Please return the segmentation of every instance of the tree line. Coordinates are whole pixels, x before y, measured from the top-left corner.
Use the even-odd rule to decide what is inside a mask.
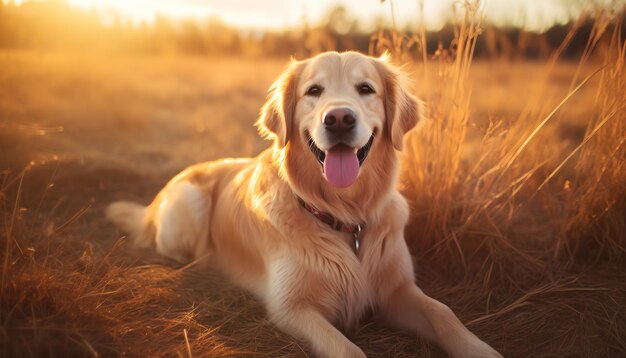
[[[293,56],[300,58],[328,50],[355,50],[366,53],[378,52],[384,47],[379,40],[394,33],[400,33],[409,47],[419,46],[421,37],[412,29],[402,29],[394,32],[380,20],[379,29],[373,32],[360,30],[358,20],[351,18],[345,8],[340,6],[330,9],[325,20],[319,24],[310,25],[304,19],[300,27],[278,31],[243,30],[228,25],[216,17],[201,22],[189,19],[176,21],[164,16],[159,16],[151,23],[134,24],[115,13],[104,15],[93,10],[81,10],[63,2],[27,2],[19,5],[0,3],[0,49],[19,49],[119,53],[151,55],[176,54],[210,56]],[[476,46],[475,57],[512,59],[521,58],[544,58],[561,45],[568,35],[573,36],[570,44],[563,53],[564,58],[579,56],[584,50],[587,40],[594,30],[594,19],[590,18],[577,24],[556,25],[543,33],[534,33],[515,28],[500,28],[486,25]],[[426,33],[427,53],[434,53],[439,47],[450,48],[453,44],[455,27],[451,23],[439,31]],[[621,21],[613,21],[605,26],[621,26]],[[626,33],[622,25],[622,37]],[[614,18],[623,18],[623,13]],[[414,51],[417,59],[419,51]]]

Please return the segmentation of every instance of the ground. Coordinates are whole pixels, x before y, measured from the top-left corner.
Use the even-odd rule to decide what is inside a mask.
[[[0,194],[3,264],[1,294],[0,356],[126,355],[233,356],[310,356],[307,346],[276,329],[266,318],[262,306],[250,295],[228,283],[219,273],[181,266],[154,253],[130,247],[123,236],[103,219],[103,208],[112,201],[124,198],[147,204],[169,178],[190,164],[225,157],[254,156],[270,144],[259,137],[253,125],[270,84],[286,63],[286,59],[209,59],[197,57],[104,57],[99,55],[37,52],[1,52],[0,57],[0,173]],[[626,356],[626,276],[623,263],[564,270],[555,267],[518,283],[518,269],[489,278],[483,271],[445,272],[431,259],[416,254],[418,284],[429,294],[451,306],[470,329],[508,357],[569,356]],[[533,62],[496,64],[484,61],[475,64],[471,80],[474,92],[472,107],[473,128],[482,129],[485,117],[514,118],[529,99],[533,83],[524,79],[540,75],[542,65]],[[362,327],[347,335],[370,356],[445,356],[441,350],[429,343],[388,330],[368,318]],[[561,135],[558,145],[569,149],[582,139],[591,109],[583,99],[594,95],[583,88],[575,102],[559,114],[564,120],[554,126]],[[568,86],[576,64],[561,63],[547,92],[545,108],[554,106]],[[430,90],[416,79],[416,93],[425,95]],[[480,136],[470,132],[468,143]]]

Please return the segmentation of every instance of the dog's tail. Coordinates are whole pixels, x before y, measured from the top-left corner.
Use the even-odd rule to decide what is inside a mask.
[[[106,218],[114,224],[120,230],[129,235],[136,245],[144,247],[151,245],[152,237],[148,232],[148,228],[149,224],[147,218],[148,207],[136,203],[124,201],[111,203],[106,209]]]

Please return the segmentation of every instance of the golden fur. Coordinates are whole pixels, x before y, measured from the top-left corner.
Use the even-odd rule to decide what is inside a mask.
[[[339,331],[357,325],[365,310],[374,310],[384,322],[410,333],[435,341],[455,357],[499,357],[498,353],[467,330],[448,307],[424,294],[416,285],[412,263],[403,235],[409,212],[406,201],[395,188],[398,164],[397,151],[402,149],[402,136],[418,123],[420,103],[405,89],[403,72],[383,58],[373,58],[351,52],[343,53],[329,52],[305,61],[293,61],[271,89],[257,124],[262,134],[274,141],[274,145],[255,158],[224,160],[194,165],[172,179],[148,207],[125,202],[112,203],[107,210],[107,217],[142,245],[156,245],[157,252],[180,261],[200,260],[217,266],[236,283],[254,293],[266,306],[270,319],[283,330],[308,342],[317,355],[332,357],[364,357],[364,353]],[[328,109],[339,106],[350,107],[358,116],[353,145],[360,149],[373,134],[373,145],[353,185],[344,189],[334,188],[325,180],[318,162],[309,149],[306,134],[324,151],[328,146],[320,118]],[[361,248],[357,255],[352,251],[350,234],[335,231],[317,219],[299,205],[297,197],[347,223],[367,223],[360,237]],[[354,82],[365,80],[375,89],[375,94],[363,95],[354,90]],[[311,83],[321,83],[327,92],[317,98],[305,94]]]

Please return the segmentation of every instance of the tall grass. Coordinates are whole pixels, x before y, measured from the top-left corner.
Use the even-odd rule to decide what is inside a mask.
[[[625,248],[625,203],[626,197],[625,142],[624,41],[620,36],[621,21],[616,14],[598,13],[585,51],[571,80],[572,86],[555,108],[546,108],[544,102],[548,85],[560,55],[570,43],[582,20],[572,25],[570,33],[546,64],[542,76],[527,79],[535,82],[531,99],[517,119],[507,120],[495,118],[472,118],[472,91],[469,78],[475,46],[482,29],[478,2],[465,2],[458,7],[454,42],[449,49],[441,47],[432,57],[424,55],[423,33],[409,37],[395,32],[378,34],[371,51],[389,50],[401,59],[422,58],[421,62],[413,64],[416,82],[430,89],[426,102],[429,109],[423,126],[409,135],[403,161],[401,190],[411,203],[412,215],[406,238],[416,253],[465,267],[469,262],[480,263],[482,267],[491,267],[485,262],[498,260],[504,267],[516,263],[529,270],[537,272],[556,261],[576,262],[609,257],[621,262]],[[595,86],[597,91],[594,114],[587,122],[586,134],[581,143],[572,149],[564,145],[553,122],[558,121],[560,112],[574,100],[579,90],[587,86]],[[594,65],[598,71],[579,81],[580,70],[593,55],[601,56],[603,63]],[[487,123],[478,143],[468,144],[468,133],[476,122]],[[429,67],[436,67],[436,71],[425,70]]]
[[[532,89],[528,103],[514,118],[491,117],[475,118],[470,77],[472,69],[472,53],[481,29],[477,2],[466,2],[458,9],[455,42],[448,48],[439,47],[436,53],[425,57],[423,35],[407,36],[397,33],[380,33],[372,49],[376,51],[390,51],[403,61],[415,58],[422,60],[413,64],[415,83],[428,88],[425,99],[429,110],[422,126],[408,135],[402,163],[401,190],[411,204],[411,218],[406,231],[407,242],[416,255],[419,282],[427,291],[451,305],[463,317],[474,312],[465,323],[507,356],[609,356],[626,353],[626,342],[620,333],[626,326],[626,319],[618,302],[624,302],[623,274],[626,243],[626,101],[624,63],[626,42],[620,36],[622,25],[621,14],[596,13],[594,28],[576,70],[569,75],[570,86],[555,107],[546,106],[551,81],[556,77],[561,55],[571,43],[584,18],[571,25],[570,32],[546,62],[542,75],[526,78]],[[583,101],[593,107],[583,138],[572,146],[562,139],[559,129],[568,106],[573,106],[591,87],[595,87],[595,101]],[[469,138],[474,126],[483,128],[478,141]],[[582,67],[594,67],[595,71],[581,79]],[[573,312],[580,319],[576,322],[569,321]],[[510,97],[519,95],[520,90],[513,90]],[[547,338],[559,336],[559,343]]]
[[[578,154],[572,179],[568,182],[568,187],[564,210],[565,222],[561,235],[557,239],[555,246],[555,256],[564,257],[570,260],[584,255],[596,261],[607,256],[614,259],[623,259],[626,249],[626,161],[626,74],[624,70],[624,62],[626,51],[626,42],[621,36],[622,21],[619,21],[611,36],[609,44],[603,51],[603,66],[594,105],[595,114],[589,121],[584,139],[564,161],[568,160],[574,155]],[[557,174],[555,171],[548,179]]]

